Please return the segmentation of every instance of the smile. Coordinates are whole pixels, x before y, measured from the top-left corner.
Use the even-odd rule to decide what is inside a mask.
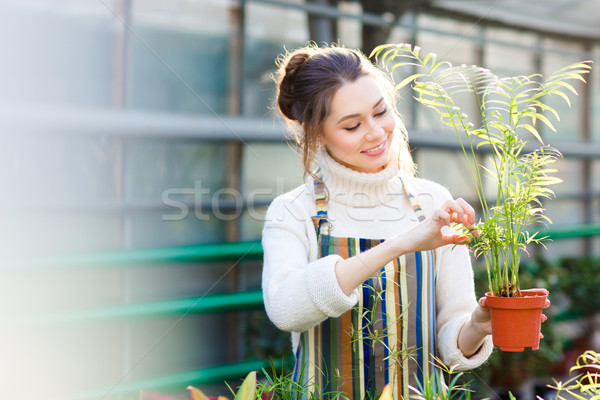
[[[363,151],[363,153],[370,153],[375,152],[384,148],[387,142],[387,140],[385,141],[376,147]]]

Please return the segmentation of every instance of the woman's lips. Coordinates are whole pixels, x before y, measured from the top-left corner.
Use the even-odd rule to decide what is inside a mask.
[[[371,156],[376,156],[381,154],[386,150],[387,140],[384,141],[384,142],[370,149],[361,152],[363,153],[363,154]]]

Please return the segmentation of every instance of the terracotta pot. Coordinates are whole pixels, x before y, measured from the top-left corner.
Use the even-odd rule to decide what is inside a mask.
[[[500,350],[505,351],[518,352],[523,351],[527,347],[531,347],[533,351],[539,349],[540,332],[542,317],[542,309],[545,308],[546,300],[549,292],[545,289],[529,289],[527,290],[521,290],[522,297],[503,297],[493,296],[488,291],[486,294],[486,302],[487,306],[490,310],[492,326],[492,338],[495,346],[499,346]]]

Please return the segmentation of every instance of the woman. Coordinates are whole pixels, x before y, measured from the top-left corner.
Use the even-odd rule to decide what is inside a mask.
[[[292,342],[296,360],[294,380],[309,390],[320,392],[316,398],[333,397],[339,392],[351,399],[374,398],[386,383],[391,383],[395,398],[408,398],[408,385],[425,379],[430,374],[434,354],[447,364],[464,370],[477,367],[487,359],[492,349],[488,309],[476,302],[470,258],[464,244],[466,239],[446,228],[453,222],[474,228],[474,209],[462,199],[454,200],[442,186],[414,176],[414,168],[405,137],[405,128],[396,113],[392,83],[360,52],[344,48],[308,46],[290,53],[279,61],[277,102],[280,111],[297,133],[307,177],[306,184],[275,199],[267,212],[262,241],[264,250],[263,290],[266,310],[273,323],[283,330],[292,332]],[[319,168],[311,173],[314,163]]]

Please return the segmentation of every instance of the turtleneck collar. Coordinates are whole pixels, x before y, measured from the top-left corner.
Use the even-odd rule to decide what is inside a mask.
[[[329,201],[351,206],[364,207],[372,207],[388,203],[404,193],[402,183],[399,177],[398,152],[393,145],[390,163],[381,171],[374,173],[360,172],[347,167],[334,160],[323,146],[317,151],[317,161],[321,167],[323,180],[329,192]]]

